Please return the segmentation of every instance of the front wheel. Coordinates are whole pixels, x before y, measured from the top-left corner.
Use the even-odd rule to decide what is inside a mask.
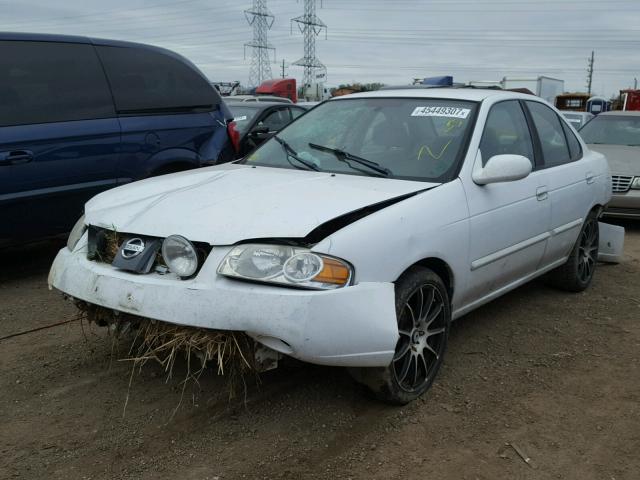
[[[593,212],[588,215],[583,225],[577,240],[572,250],[566,263],[552,271],[548,275],[549,283],[558,288],[572,292],[580,292],[586,289],[591,282],[595,271],[598,256],[599,236],[599,226],[596,214]]]
[[[413,401],[429,389],[442,363],[447,344],[451,320],[450,302],[447,290],[441,278],[431,270],[423,267],[412,267],[396,283],[396,311],[399,336],[392,361],[386,368],[359,368],[350,370],[353,377],[359,382],[365,385],[380,399],[389,403],[402,405]]]

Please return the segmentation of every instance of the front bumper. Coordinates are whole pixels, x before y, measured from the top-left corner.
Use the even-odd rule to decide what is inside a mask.
[[[229,279],[216,273],[216,267],[231,248],[215,246],[195,280],[180,280],[170,275],[149,274],[139,275],[115,269],[111,265],[91,261],[86,258],[86,235],[73,252],[63,247],[54,261],[49,276],[49,285],[75,298],[100,306],[135,315],[177,324],[212,329],[242,331],[261,343],[279,352],[307,362],[326,365],[363,367],[386,366],[391,362],[398,336],[395,309],[394,284],[369,282],[330,291],[301,290],[249,283]]]
[[[624,193],[614,193],[603,215],[610,217],[623,218],[640,218],[640,190],[631,189]]]

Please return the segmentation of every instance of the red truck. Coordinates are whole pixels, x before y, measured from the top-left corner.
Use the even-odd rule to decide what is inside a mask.
[[[292,78],[286,78],[282,79],[278,79],[266,80],[254,90],[256,95],[270,95],[288,98],[294,103],[297,103],[297,97],[296,80]]]
[[[620,108],[623,110],[627,110],[640,111],[640,90],[635,89],[629,89],[625,90],[620,90]]]

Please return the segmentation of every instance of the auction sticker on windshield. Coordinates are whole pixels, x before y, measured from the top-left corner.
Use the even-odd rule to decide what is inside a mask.
[[[466,119],[468,116],[471,110],[467,108],[450,107],[442,106],[423,106],[419,107],[416,107],[410,116],[420,116],[443,117]]]

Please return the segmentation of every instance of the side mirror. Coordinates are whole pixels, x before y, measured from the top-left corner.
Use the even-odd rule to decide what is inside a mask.
[[[532,170],[532,165],[530,160],[526,157],[520,155],[504,154],[502,155],[496,155],[490,158],[486,163],[484,167],[481,166],[481,162],[477,161],[472,175],[472,179],[476,184],[481,185],[519,180],[528,176]]]

